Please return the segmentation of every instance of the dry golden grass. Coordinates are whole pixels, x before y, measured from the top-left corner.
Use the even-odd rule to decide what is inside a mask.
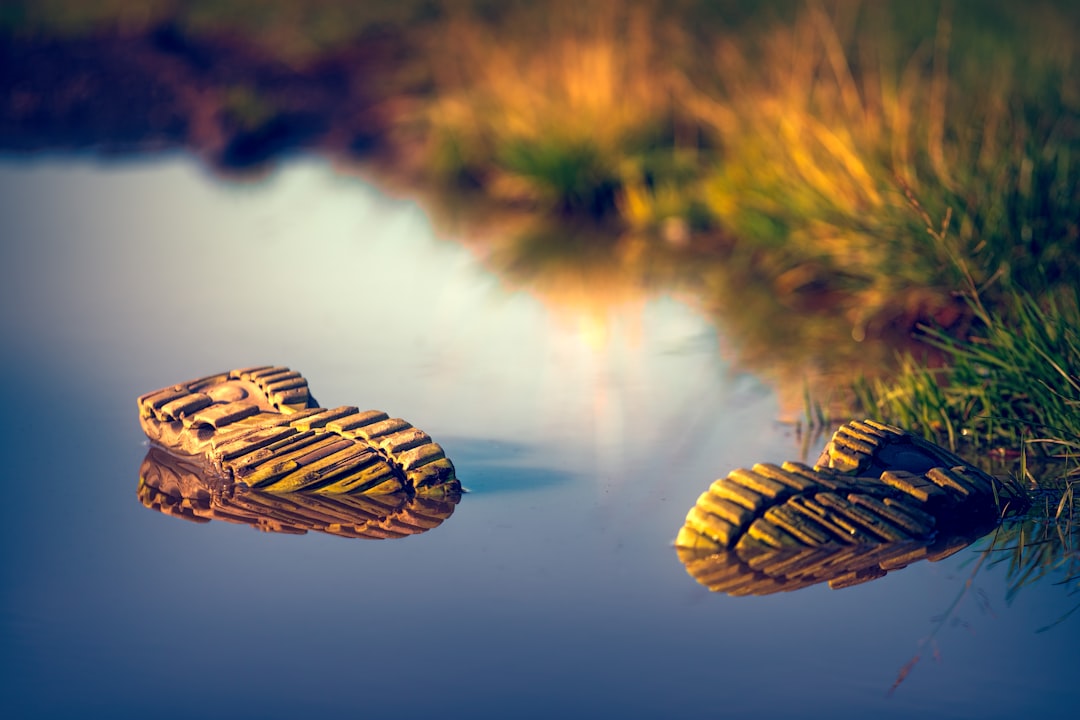
[[[575,192],[574,184],[617,184],[625,160],[671,115],[677,73],[671,66],[666,45],[678,46],[678,29],[664,26],[654,4],[598,0],[571,2],[559,0],[541,9],[518,8],[512,22],[489,22],[468,11],[452,12],[428,40],[427,48],[434,79],[435,95],[415,121],[425,125],[424,140],[435,171],[452,176],[461,171],[483,185],[486,192],[508,200],[536,200],[538,195]]]
[[[553,134],[569,137],[588,138],[600,144],[619,146],[625,139],[667,112],[671,88],[664,78],[667,68],[657,42],[654,10],[645,5],[606,0],[553,3],[549,11],[519,18],[511,25],[490,25],[465,12],[452,15],[439,27],[430,49],[438,94],[430,113],[433,119],[459,130],[469,128],[491,134],[497,142],[511,138],[534,140]]]

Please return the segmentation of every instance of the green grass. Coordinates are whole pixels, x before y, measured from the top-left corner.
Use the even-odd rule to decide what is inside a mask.
[[[900,359],[898,370],[888,376],[854,383],[852,414],[872,417],[913,430],[962,454],[977,464],[988,465],[991,456],[997,456],[1011,483],[1028,494],[1026,520],[1073,527],[1070,582],[1077,582],[1076,516],[1075,484],[1080,481],[1080,297],[1075,289],[1039,299],[1017,292],[1011,299],[1007,314],[988,311],[973,292],[968,298],[977,326],[970,336],[959,338],[932,328],[922,329],[927,343],[941,352],[940,364],[934,367],[907,354]],[[1022,586],[1034,571],[1047,565],[1046,557],[1059,558],[1063,555],[1044,544],[1037,558],[1025,553],[1022,530],[1014,567],[1024,568],[1015,582]]]
[[[891,377],[856,382],[856,413],[864,413],[934,437],[945,437],[953,448],[963,443],[984,449],[1004,448],[1015,450],[1026,448],[1057,455],[1080,455],[1080,305],[1076,291],[1061,291],[1038,300],[1020,291],[1013,295],[1005,312],[990,312],[974,294],[967,299],[978,326],[968,338],[957,338],[938,329],[923,328],[925,343],[941,351],[943,364],[936,369],[908,354],[901,359],[898,371]]]
[[[942,245],[923,230],[924,221],[909,209],[913,197],[935,218],[952,211],[952,249],[966,261],[987,303],[1011,286],[1037,288],[1066,283],[1080,250],[1077,240],[1078,175],[1075,89],[1064,79],[1073,56],[1057,33],[1070,26],[1067,17],[1053,25],[1053,15],[1017,18],[993,2],[989,18],[974,17],[969,3],[927,14],[928,2],[909,12],[893,6],[842,4],[830,15],[818,3],[809,3],[795,23],[772,28],[765,38],[728,42],[717,64],[722,84],[712,102],[713,122],[727,152],[711,169],[710,203],[722,223],[742,239],[786,254],[788,268],[808,267],[816,277],[849,276],[861,312],[851,319],[857,332],[913,285],[947,296],[963,281]],[[1007,32],[997,15],[1006,15],[1013,23]],[[988,48],[997,47],[997,57],[987,58]]]

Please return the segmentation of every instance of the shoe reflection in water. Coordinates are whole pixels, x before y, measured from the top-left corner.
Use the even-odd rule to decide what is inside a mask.
[[[206,477],[203,464],[152,447],[141,465],[138,489],[138,498],[146,507],[172,516],[197,522],[216,520],[247,524],[264,531],[297,534],[316,531],[347,537],[376,539],[399,538],[428,531],[438,526],[452,514],[460,496],[430,498],[399,492],[381,495],[323,495],[299,492],[279,494],[262,492],[240,484],[222,482],[218,477]]]

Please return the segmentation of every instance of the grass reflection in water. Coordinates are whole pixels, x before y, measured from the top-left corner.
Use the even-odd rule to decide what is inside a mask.
[[[1074,517],[1075,502],[1070,491],[1055,514],[1041,517],[1016,517],[1007,519],[991,533],[977,542],[972,549],[977,553],[966,564],[972,568],[951,604],[935,618],[930,633],[919,640],[916,654],[901,667],[888,693],[893,695],[929,651],[936,660],[942,656],[937,639],[947,627],[962,626],[966,623],[959,614],[965,603],[975,603],[979,612],[992,614],[991,599],[975,584],[982,571],[1005,565],[1007,588],[1005,602],[1010,605],[1021,590],[1034,585],[1048,583],[1060,586],[1071,598],[1080,595],[1080,526]],[[1080,599],[1070,609],[1038,628],[1035,632],[1045,632],[1068,620],[1080,607]]]

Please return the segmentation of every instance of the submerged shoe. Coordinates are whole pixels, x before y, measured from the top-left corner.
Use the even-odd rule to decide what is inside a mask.
[[[142,464],[137,494],[144,506],[175,517],[203,523],[217,520],[250,525],[262,531],[295,534],[317,531],[344,537],[375,539],[400,538],[425,532],[438,526],[452,514],[460,495],[433,498],[401,493],[386,495],[331,495],[302,493],[272,494],[252,489],[241,484],[225,482],[215,475],[206,476],[206,466],[199,458],[173,454],[152,446]]]
[[[263,366],[234,370],[163,388],[138,398],[140,424],[151,441],[169,452],[200,458],[221,480],[238,483],[270,493],[302,492],[328,494],[386,494],[402,491],[435,498],[461,493],[452,463],[440,447],[425,433],[401,419],[392,419],[380,411],[362,411],[350,406],[327,409],[319,407],[310,394],[307,382],[300,374],[283,367]]]
[[[1006,491],[995,478],[970,465],[947,450],[897,428],[872,421],[849,423],[838,430],[813,468],[794,462],[755,465],[751,470],[739,469],[714,482],[689,512],[676,541],[678,554],[693,576],[711,589],[736,594],[775,592],[827,581],[837,587],[867,580],[921,558],[937,559],[952,553],[990,531],[1000,516],[999,503],[1005,499]]]

